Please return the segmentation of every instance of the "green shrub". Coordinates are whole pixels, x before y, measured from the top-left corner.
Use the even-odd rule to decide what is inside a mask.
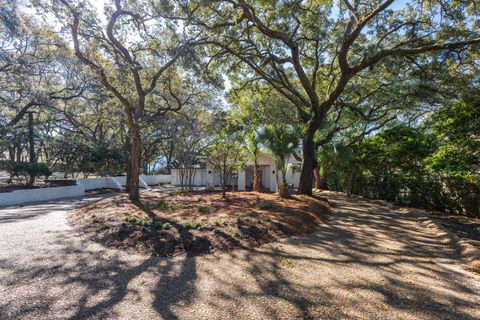
[[[163,229],[166,230],[170,230],[171,228],[171,224],[169,223],[164,223],[162,226]]]
[[[192,223],[188,222],[190,223],[187,223],[184,225],[186,229],[192,229],[194,227]]]
[[[198,209],[200,213],[209,214],[213,212],[212,208],[206,205],[200,205],[196,207],[198,208],[196,209]]]
[[[160,221],[156,221],[152,224],[153,226],[153,227],[157,229],[161,229],[163,225],[162,224]]]
[[[133,216],[132,217],[131,216],[129,220],[132,224],[136,225],[140,225],[142,222],[142,220],[137,217]]]
[[[261,210],[271,210],[273,207],[273,202],[269,201],[259,201],[261,202],[257,203],[256,207]]]

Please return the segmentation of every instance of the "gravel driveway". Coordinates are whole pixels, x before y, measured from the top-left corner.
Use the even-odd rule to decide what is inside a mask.
[[[465,270],[447,235],[424,219],[404,210],[397,211],[380,203],[350,198],[335,193],[323,193],[336,204],[336,212],[318,232],[306,237],[295,237],[279,243],[270,244],[253,250],[197,257],[182,257],[171,259],[129,255],[86,240],[74,233],[66,223],[66,211],[93,199],[72,200],[0,210],[0,319],[62,319],[66,318],[121,319],[382,319],[480,319],[480,276]]]

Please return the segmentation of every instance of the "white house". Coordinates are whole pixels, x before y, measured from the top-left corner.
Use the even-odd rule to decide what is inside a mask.
[[[258,158],[258,162],[260,173],[260,185],[263,190],[275,192],[277,185],[277,176],[280,181],[281,173],[277,171],[276,161],[274,157],[265,153],[261,153]],[[220,186],[220,176],[208,165],[208,158],[204,168],[193,168],[189,170],[194,170],[193,186],[199,186],[216,187]],[[236,190],[251,190],[253,182],[253,171],[254,163],[252,159],[248,159],[244,167],[243,171],[238,172],[238,178],[234,182]],[[300,162],[292,157],[288,160],[287,182],[293,185],[294,189],[298,187],[300,174]],[[171,169],[171,181],[172,185],[181,185],[180,170],[179,168]],[[226,185],[231,186],[232,177],[228,177]]]

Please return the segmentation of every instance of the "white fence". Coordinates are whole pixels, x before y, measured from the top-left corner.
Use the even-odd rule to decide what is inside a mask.
[[[67,198],[80,197],[84,195],[84,187],[80,185],[75,186],[55,187],[33,189],[19,190],[14,191],[10,192],[0,193],[0,206],[9,206],[35,202],[39,202],[60,199]]]

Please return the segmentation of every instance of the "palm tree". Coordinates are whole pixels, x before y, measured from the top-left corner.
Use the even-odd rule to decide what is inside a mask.
[[[247,148],[250,155],[254,162],[253,175],[253,191],[260,191],[260,180],[258,160],[260,139],[257,134],[256,130],[253,130],[247,133]]]
[[[299,130],[293,126],[266,125],[261,136],[263,142],[269,151],[275,156],[277,165],[277,191],[280,196],[284,198],[289,196],[286,179],[287,163],[288,158],[293,154],[298,147],[300,139]],[[279,184],[278,170],[281,172],[281,183]]]

